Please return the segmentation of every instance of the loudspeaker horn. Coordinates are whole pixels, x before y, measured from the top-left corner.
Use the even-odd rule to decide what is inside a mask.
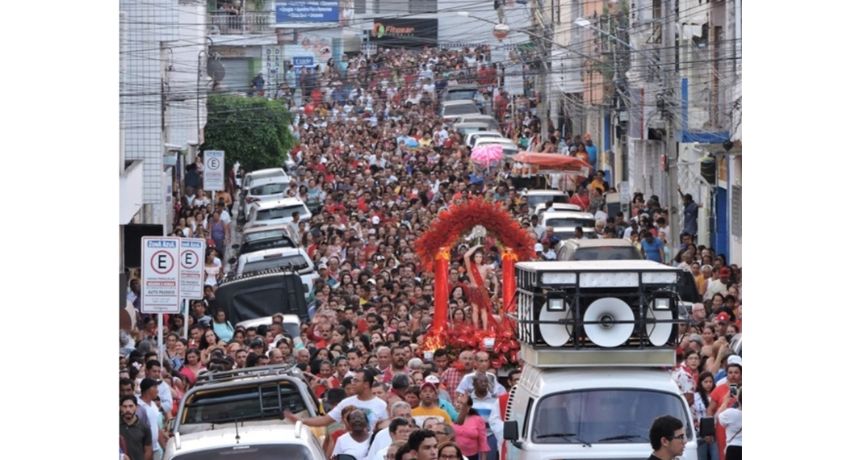
[[[647,323],[646,324],[646,330],[649,340],[652,345],[660,347],[666,344],[670,338],[672,333],[674,324],[670,323],[659,323],[649,322],[652,320],[669,320],[673,319],[672,310],[656,310],[649,307],[646,312]]]
[[[613,297],[607,297],[596,300],[588,307],[584,315],[584,322],[599,321],[600,323],[585,325],[585,333],[592,342],[599,346],[609,348],[616,347],[626,342],[634,330],[633,322],[617,324],[614,321],[634,321],[634,312],[623,300]]]
[[[548,303],[542,307],[539,317],[539,330],[546,344],[553,347],[562,347],[570,338],[570,334],[568,331],[568,326],[563,324],[544,324],[543,321],[556,321],[566,319],[569,313],[567,309],[563,311],[547,311]]]

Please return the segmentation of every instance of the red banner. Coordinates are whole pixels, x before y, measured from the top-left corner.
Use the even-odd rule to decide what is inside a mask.
[[[441,331],[447,327],[447,316],[449,295],[448,290],[448,275],[450,255],[447,247],[440,248],[435,257],[435,265],[434,314],[432,328],[433,331]]]
[[[502,258],[502,276],[503,306],[502,311],[506,312],[510,310],[515,298],[516,290],[515,271],[514,266],[518,259],[517,255],[513,251],[508,248],[505,248]]]

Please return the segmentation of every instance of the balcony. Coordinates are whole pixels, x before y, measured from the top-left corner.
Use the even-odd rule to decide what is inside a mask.
[[[274,34],[272,26],[275,22],[275,11],[233,13],[224,11],[208,13],[208,33],[211,35],[237,35],[260,34]]]

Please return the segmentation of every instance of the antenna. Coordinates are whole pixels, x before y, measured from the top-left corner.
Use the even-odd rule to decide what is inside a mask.
[[[238,419],[235,419],[234,422],[236,430],[236,434],[235,438],[236,440],[236,444],[240,444],[240,440],[239,429]]]

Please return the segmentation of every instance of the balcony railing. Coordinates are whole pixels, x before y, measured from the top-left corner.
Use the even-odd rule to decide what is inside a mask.
[[[272,26],[275,20],[275,15],[274,11],[259,12],[247,12],[235,14],[229,12],[219,11],[219,12],[209,12],[209,34],[233,35],[274,33]]]

